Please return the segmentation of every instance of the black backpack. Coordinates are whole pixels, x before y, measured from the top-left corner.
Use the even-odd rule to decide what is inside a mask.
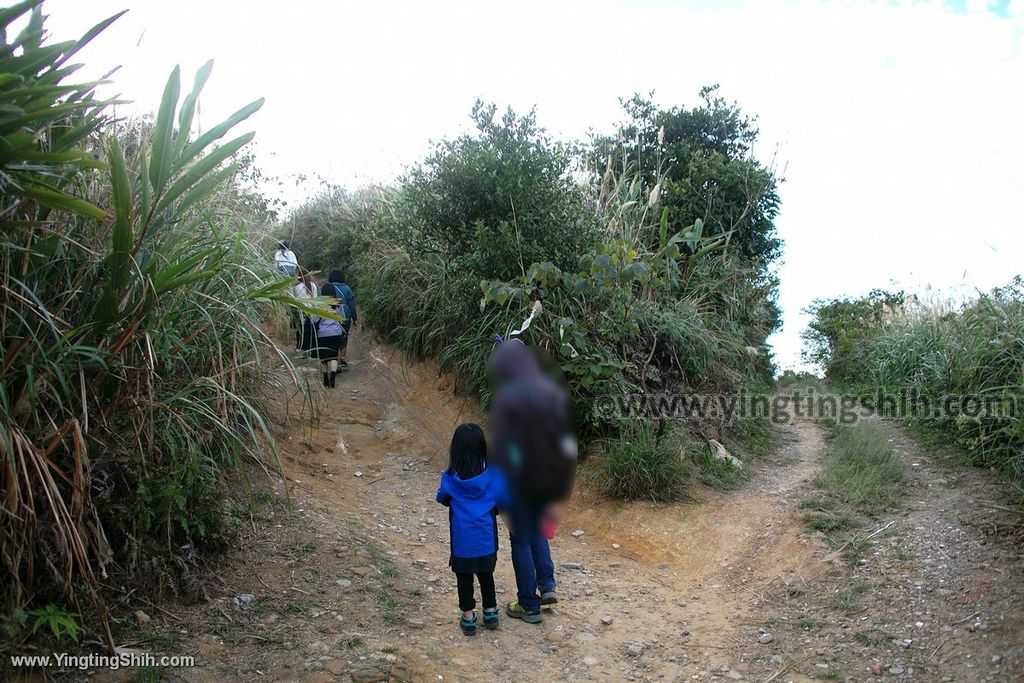
[[[511,455],[510,459],[518,461],[513,463],[515,480],[512,485],[524,499],[533,503],[543,505],[567,499],[573,488],[578,458],[578,445],[572,430],[572,423],[567,399],[556,406],[541,405],[533,395],[524,390],[518,398],[526,398],[520,405],[523,409],[512,416],[511,426],[514,433],[518,435],[513,448],[519,452]],[[517,391],[516,387],[510,387],[510,391]]]

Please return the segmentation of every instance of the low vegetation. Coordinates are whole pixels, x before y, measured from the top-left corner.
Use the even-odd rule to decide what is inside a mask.
[[[673,439],[659,438],[652,425],[643,424],[628,430],[616,439],[608,442],[593,469],[593,484],[598,491],[610,497],[624,499],[643,499],[657,501],[671,500],[681,497],[692,476],[693,468],[691,455],[683,450],[693,445],[677,437]]]
[[[827,534],[840,546],[847,560],[857,560],[867,548],[860,528],[898,506],[903,496],[906,464],[895,451],[884,426],[866,418],[853,424],[825,423],[828,428],[826,452],[821,471],[814,479],[815,495],[800,505],[805,509],[804,520],[812,528]]]

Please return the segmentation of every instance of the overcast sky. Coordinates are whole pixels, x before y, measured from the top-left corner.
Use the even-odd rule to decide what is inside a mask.
[[[268,103],[252,121],[261,167],[293,184],[300,173],[351,186],[390,180],[429,150],[429,142],[465,130],[471,105],[477,96],[523,110],[536,104],[540,122],[559,137],[579,138],[590,129],[607,130],[620,118],[619,97],[652,90],[662,105],[694,105],[701,85],[719,82],[722,94],[759,118],[761,136],[755,154],[785,172],[778,229],[787,246],[780,272],[785,328],[771,340],[783,368],[798,364],[804,309],[814,298],[863,293],[875,287],[987,289],[1020,274],[1024,242],[1024,0],[907,2],[755,1],[530,2],[242,1],[49,0],[45,6],[55,38],[70,39],[109,14],[131,10],[83,55],[92,75],[120,64],[116,88],[140,111],[155,110],[168,73],[179,62],[188,84],[196,68],[210,57],[217,63],[202,100],[201,123],[209,127],[243,104],[263,95]]]

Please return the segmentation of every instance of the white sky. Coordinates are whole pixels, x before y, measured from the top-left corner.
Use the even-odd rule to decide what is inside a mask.
[[[771,340],[782,368],[799,366],[801,311],[813,298],[863,293],[874,287],[987,289],[1020,274],[1024,242],[1024,0],[848,2],[816,0],[697,1],[383,2],[160,0],[49,0],[45,6],[54,38],[68,39],[124,7],[132,10],[83,54],[91,76],[120,63],[115,88],[140,111],[154,111],[169,71],[180,62],[186,91],[196,68],[210,57],[217,62],[201,103],[201,123],[208,127],[250,100],[265,95],[268,104],[247,125],[257,130],[257,155],[265,172],[287,179],[292,197],[317,189],[312,179],[294,188],[299,173],[351,186],[392,179],[429,149],[429,142],[465,130],[471,105],[477,96],[522,110],[537,104],[540,123],[565,139],[581,137],[590,129],[607,130],[620,118],[619,97],[654,90],[660,105],[694,105],[701,85],[720,82],[722,94],[759,118],[761,137],[756,154],[785,171],[778,230],[786,245],[781,275],[785,328]]]

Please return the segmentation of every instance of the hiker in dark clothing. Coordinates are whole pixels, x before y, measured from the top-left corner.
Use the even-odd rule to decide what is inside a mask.
[[[322,295],[333,296],[340,301],[343,306],[345,320],[342,324],[344,331],[340,343],[338,357],[338,365],[343,368],[347,368],[347,349],[351,329],[358,320],[358,313],[354,294],[349,285],[345,284],[341,269],[332,269],[329,274],[328,282],[323,285],[320,290]]]
[[[542,621],[541,606],[556,604],[554,568],[548,541],[541,529],[542,521],[551,504],[568,498],[573,485],[576,462],[576,442],[572,431],[568,396],[562,388],[544,374],[533,352],[517,339],[500,344],[490,358],[490,371],[495,390],[490,416],[491,438],[490,461],[505,474],[512,495],[507,517],[514,570],[517,584],[517,601],[508,603],[506,611],[509,616],[532,624]]]

